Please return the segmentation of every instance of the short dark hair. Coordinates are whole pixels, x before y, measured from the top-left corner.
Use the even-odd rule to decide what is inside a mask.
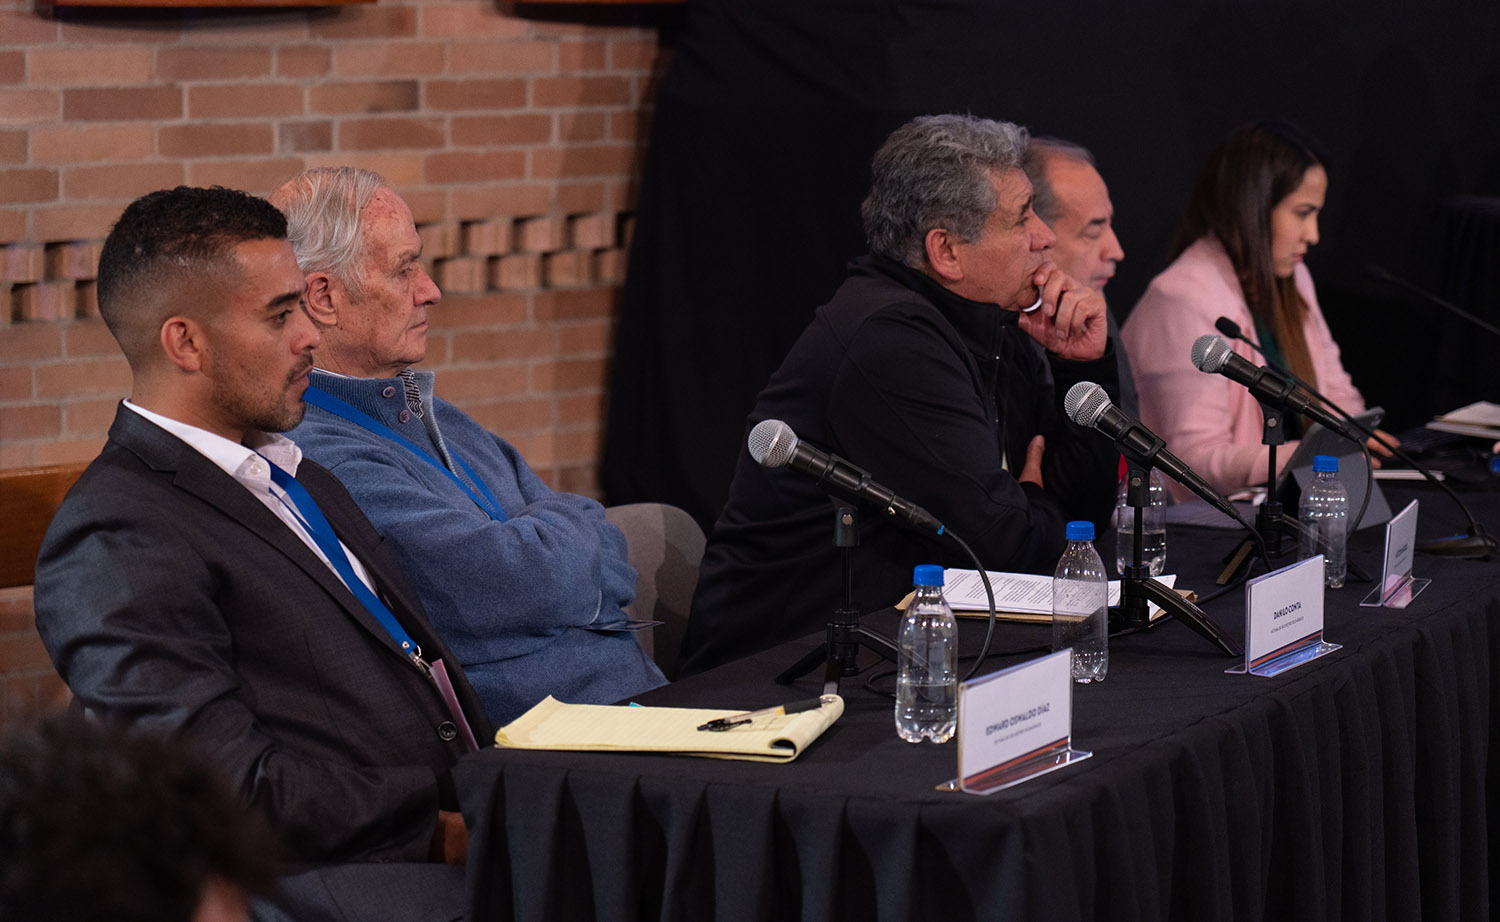
[[[250,895],[268,892],[274,881],[276,852],[265,824],[234,796],[218,767],[181,739],[131,735],[114,726],[76,716],[59,716],[12,726],[0,740],[0,918],[127,922],[190,922],[207,881],[217,877]]]
[[[169,313],[151,309],[164,291],[186,281],[198,286],[207,281],[232,277],[239,270],[232,248],[243,241],[287,238],[286,216],[263,199],[223,187],[197,188],[182,186],[145,195],[128,205],[104,241],[97,276],[97,290],[100,313],[134,368]]]

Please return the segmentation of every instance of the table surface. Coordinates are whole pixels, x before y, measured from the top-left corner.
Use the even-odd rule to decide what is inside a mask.
[[[1500,646],[1500,565],[1418,556],[1416,573],[1433,584],[1406,610],[1359,608],[1371,584],[1353,582],[1326,595],[1326,637],[1343,649],[1272,679],[1224,674],[1234,661],[1177,622],[1111,640],[1108,679],[1074,690],[1074,744],[1094,757],[987,797],[934,790],[956,774],[956,745],[906,744],[894,734],[888,667],[843,680],[846,714],[795,762],[775,765],[643,754],[483,751],[461,762],[457,778],[471,830],[469,919],[1174,919],[1489,919],[1490,836],[1499,833],[1489,761],[1498,691],[1489,668]],[[822,676],[809,676],[790,689],[771,680],[816,638],[779,647],[641,696],[643,704],[750,709],[816,694]],[[1169,536],[1169,565],[1183,585],[1205,591],[1237,533],[1179,526]],[[1049,642],[1049,627],[1000,624],[986,672],[1029,659]],[[1452,532],[1457,521],[1448,500],[1423,486],[1387,485],[1394,508],[1422,496],[1421,538]],[[1243,633],[1243,589],[1207,603],[1205,610],[1234,634]],[[1379,569],[1382,528],[1356,534],[1349,555],[1373,574]],[[1465,496],[1483,522],[1500,519],[1500,496],[1487,492]],[[965,619],[960,631],[966,653],[977,647],[984,623]],[[865,621],[889,633],[896,617],[887,611]]]

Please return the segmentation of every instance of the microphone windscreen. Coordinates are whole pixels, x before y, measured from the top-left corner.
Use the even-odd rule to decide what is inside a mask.
[[[1238,339],[1241,335],[1241,329],[1239,325],[1232,320],[1226,317],[1220,316],[1215,323],[1216,328],[1226,336]]]
[[[753,428],[748,438],[748,449],[753,459],[766,468],[778,468],[787,464],[794,452],[798,441],[792,429],[781,420],[769,419],[761,422]]]
[[[1191,357],[1192,364],[1201,371],[1207,373],[1217,373],[1227,361],[1232,351],[1223,338],[1213,334],[1205,334],[1197,339],[1192,346]]]
[[[1094,428],[1103,412],[1112,405],[1107,393],[1101,386],[1094,382],[1082,381],[1073,385],[1065,395],[1064,408],[1069,418],[1078,424],[1090,428]]]

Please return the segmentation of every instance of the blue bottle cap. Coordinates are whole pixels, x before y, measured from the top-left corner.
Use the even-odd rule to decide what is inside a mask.
[[[1335,456],[1322,455],[1318,455],[1314,457],[1313,468],[1314,472],[1335,472],[1339,471],[1338,460]]]
[[[1090,521],[1069,521],[1066,526],[1066,539],[1070,541],[1081,540],[1093,541],[1095,537],[1094,524]]]
[[[914,586],[934,586],[941,587],[944,583],[944,568],[939,565],[926,564],[914,566],[913,582]]]

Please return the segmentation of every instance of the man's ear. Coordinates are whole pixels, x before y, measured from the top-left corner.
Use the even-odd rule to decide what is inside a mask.
[[[928,264],[939,279],[952,283],[961,282],[964,278],[962,262],[957,250],[958,245],[964,242],[945,228],[935,228],[928,231],[924,239],[924,245]]]
[[[207,359],[207,338],[205,329],[192,318],[180,315],[174,315],[165,321],[159,331],[159,338],[165,354],[170,362],[184,372],[195,373],[202,370]]]
[[[321,327],[337,326],[338,315],[333,296],[334,282],[327,273],[317,272],[306,275],[305,299],[309,317]]]

